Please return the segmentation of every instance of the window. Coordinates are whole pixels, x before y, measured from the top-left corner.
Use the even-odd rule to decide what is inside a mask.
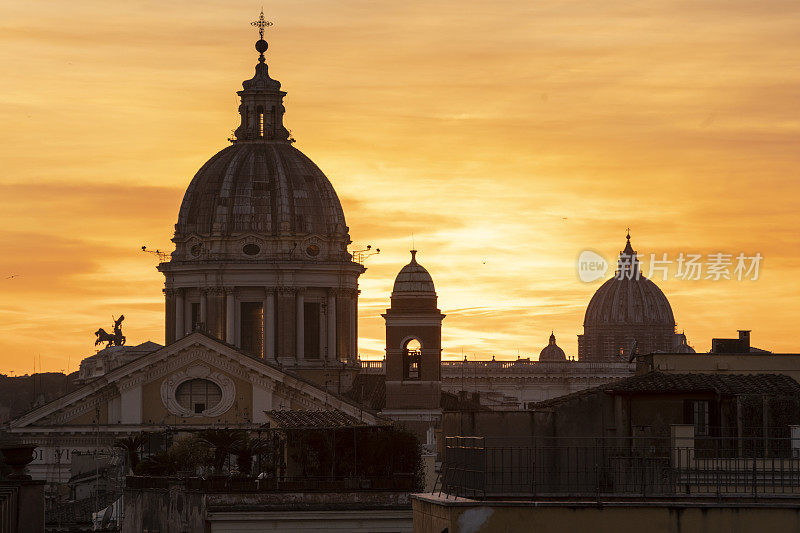
[[[320,324],[321,304],[317,302],[304,302],[304,354],[306,358],[313,359],[320,359]]]
[[[264,112],[263,107],[259,106],[257,109],[258,119],[258,136],[260,137],[264,137]]]
[[[263,352],[263,307],[261,302],[242,302],[240,307],[241,325],[241,347],[244,352],[252,355],[260,357]]]
[[[197,330],[202,329],[200,318],[200,302],[192,302],[191,305],[191,328],[193,332]]]
[[[693,412],[692,419],[695,429],[695,435],[700,436],[705,436],[709,435],[709,401],[706,400],[692,401],[692,408]]]
[[[405,380],[420,380],[421,349],[421,343],[416,339],[412,339],[406,343],[403,352],[403,376]]]
[[[256,244],[250,243],[243,245],[243,253],[250,256],[254,256],[259,254],[261,250],[260,251],[260,247]]]
[[[175,391],[175,398],[180,406],[200,415],[207,409],[214,407],[221,401],[222,393],[220,387],[210,380],[204,379],[191,379],[180,384]]]

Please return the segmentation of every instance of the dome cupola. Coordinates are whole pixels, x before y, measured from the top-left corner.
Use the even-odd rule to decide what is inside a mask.
[[[587,307],[584,320],[584,334],[579,336],[579,359],[583,361],[623,361],[623,353],[628,353],[634,345],[639,353],[671,350],[675,342],[675,319],[668,299],[657,285],[642,275],[637,252],[632,248],[630,233],[628,231],[626,245],[620,253],[615,275],[600,286],[592,297]]]
[[[202,166],[189,184],[180,208],[173,240],[177,246],[172,259],[180,261],[282,260],[303,261],[351,261],[347,249],[350,240],[342,206],[330,181],[314,163],[293,145],[294,141],[283,124],[285,94],[280,83],[270,77],[264,54],[268,47],[263,34],[265,28],[272,25],[262,15],[252,24],[258,28],[260,37],[255,46],[259,54],[254,77],[243,82],[243,90],[238,91],[240,122],[230,146],[217,153]]]
[[[601,325],[656,325],[674,328],[675,322],[671,307],[666,297],[656,284],[642,275],[637,253],[632,247],[628,232],[626,245],[619,255],[618,266],[615,276],[608,280],[595,292],[586,310],[584,325],[596,326]]]
[[[558,362],[567,360],[565,353],[561,348],[557,346],[555,335],[551,331],[551,335],[549,339],[549,344],[541,350],[539,357],[539,362]]]

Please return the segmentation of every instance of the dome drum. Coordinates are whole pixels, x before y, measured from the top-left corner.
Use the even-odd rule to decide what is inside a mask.
[[[309,261],[318,262],[352,262],[352,257],[347,250],[349,237],[333,237],[322,235],[313,235],[305,237],[294,236],[266,238],[262,235],[251,234],[225,238],[221,237],[191,235],[180,240],[174,238],[175,250],[172,255],[172,262],[201,262],[230,261],[258,263],[263,262]]]

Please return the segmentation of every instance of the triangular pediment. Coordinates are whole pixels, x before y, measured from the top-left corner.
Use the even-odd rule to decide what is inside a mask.
[[[191,412],[182,412],[173,399],[175,388],[183,381],[191,379],[209,379],[219,386],[222,396],[222,403],[204,413],[203,418],[208,423],[230,424],[234,419],[240,424],[257,423],[263,419],[257,395],[268,397],[263,405],[264,409],[300,409],[313,410],[334,409],[358,418],[369,424],[383,423],[383,419],[349,400],[324,390],[317,385],[279,367],[244,354],[234,347],[201,333],[195,333],[126,364],[88,383],[79,389],[44,405],[10,422],[11,429],[93,424],[98,414],[107,425],[117,424],[122,431],[132,424],[124,419],[130,415],[130,407],[124,405],[124,397],[136,389],[142,402],[142,418],[138,425],[147,426],[198,422]],[[112,415],[115,403],[119,409],[119,397],[123,397],[123,415],[118,419]],[[157,413],[163,407],[163,415]],[[217,419],[223,412],[228,414]]]

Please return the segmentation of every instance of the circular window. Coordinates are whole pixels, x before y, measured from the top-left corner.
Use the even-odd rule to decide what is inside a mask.
[[[320,252],[320,250],[319,246],[315,244],[312,244],[307,247],[306,252],[308,256],[314,257],[318,256]]]
[[[243,248],[243,253],[250,256],[254,256],[260,253],[260,248],[258,245],[251,243],[247,243]]]
[[[195,414],[200,414],[218,405],[222,398],[222,389],[215,383],[206,379],[197,378],[185,381],[178,386],[175,392],[175,399],[181,407]]]
[[[202,244],[198,243],[191,246],[190,251],[191,255],[196,257],[199,256],[202,251]]]

